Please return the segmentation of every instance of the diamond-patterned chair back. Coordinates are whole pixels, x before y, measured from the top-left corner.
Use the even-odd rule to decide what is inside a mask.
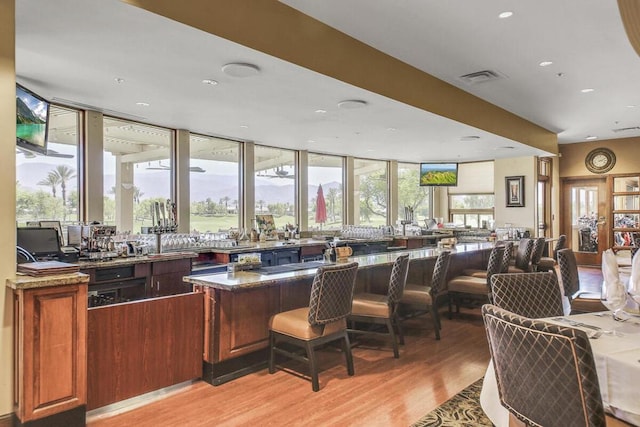
[[[557,262],[557,252],[560,250],[565,248],[566,246],[567,238],[565,234],[559,236],[553,251],[553,257]]]
[[[528,318],[540,318],[558,316],[563,316],[562,297],[556,274],[552,272],[537,272],[529,273],[496,274],[492,276],[491,287],[493,294],[493,304],[503,309]]]
[[[430,294],[432,298],[436,296],[443,291],[446,283],[446,278],[450,262],[450,257],[451,253],[448,251],[444,251],[439,254],[435,264],[431,279],[430,287]]]
[[[499,394],[501,403],[517,418],[529,425],[542,426],[576,426],[605,427],[605,417],[595,365],[589,341],[585,332],[578,329],[552,324],[541,320],[529,319],[507,311],[493,305],[483,305],[482,312],[495,371]]]
[[[531,264],[534,270],[542,257],[546,243],[546,238],[542,237],[534,239],[531,257]]]
[[[318,268],[312,284],[311,294],[309,308],[308,320],[311,325],[322,325],[336,321],[346,317],[350,314],[351,310],[356,277],[358,266],[357,262],[350,263],[322,266]]]
[[[401,298],[406,284],[409,265],[409,254],[404,254],[397,257],[393,265],[390,277],[388,292],[388,302],[391,307],[395,306]]]
[[[503,257],[501,263],[500,273],[507,273],[513,250],[514,243],[510,241],[503,243],[504,250],[503,255]]]
[[[580,289],[580,283],[577,263],[574,252],[571,248],[560,249],[557,253],[558,257],[558,263],[560,270],[560,275],[564,293],[570,300]]]
[[[491,251],[489,257],[487,268],[487,285],[490,290],[490,281],[492,276],[500,272],[502,267],[502,262],[505,248],[500,246],[494,246]]]
[[[529,238],[524,238],[519,241],[518,249],[516,253],[515,262],[515,266],[519,269],[524,271],[528,271],[532,253],[534,240]]]

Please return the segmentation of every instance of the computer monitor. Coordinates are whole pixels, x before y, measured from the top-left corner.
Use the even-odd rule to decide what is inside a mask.
[[[60,244],[57,230],[54,228],[28,227],[19,227],[17,230],[17,246],[24,249],[38,260],[44,260],[57,258],[60,251]]]

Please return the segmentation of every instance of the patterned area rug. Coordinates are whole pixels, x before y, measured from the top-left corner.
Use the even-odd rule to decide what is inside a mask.
[[[431,412],[412,425],[412,427],[477,427],[484,426],[491,427],[492,423],[483,412],[479,402],[482,383],[482,378],[463,390]]]

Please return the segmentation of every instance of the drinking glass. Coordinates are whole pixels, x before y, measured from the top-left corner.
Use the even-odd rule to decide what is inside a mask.
[[[601,301],[604,306],[612,312],[614,320],[621,320],[617,313],[626,305],[626,290],[623,284],[619,280],[608,284],[605,280],[602,285],[601,296]]]

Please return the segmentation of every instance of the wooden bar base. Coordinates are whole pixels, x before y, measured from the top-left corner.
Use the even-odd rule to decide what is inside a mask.
[[[203,361],[203,374],[202,379],[208,383],[215,386],[223,384],[227,382],[251,373],[267,368],[268,360],[268,349],[264,349],[235,358],[213,364]]]
[[[13,414],[12,423],[13,427],[82,427],[86,426],[86,405],[82,405],[66,411],[58,413],[45,417],[22,423],[15,413]]]

